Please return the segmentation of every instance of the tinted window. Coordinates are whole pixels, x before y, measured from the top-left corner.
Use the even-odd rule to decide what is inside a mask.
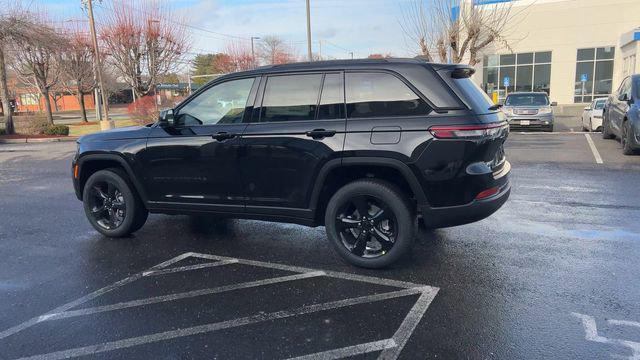
[[[179,110],[178,123],[185,125],[200,125],[223,124],[238,123],[242,121],[248,97],[255,78],[249,78],[250,79],[233,80],[216,85],[206,90],[192,100]]]
[[[322,78],[322,74],[312,74],[308,75],[297,75],[277,76],[269,77],[267,81],[262,107],[261,121],[265,122],[286,121],[295,121],[314,120],[317,107]]]
[[[513,94],[507,96],[506,100],[505,105],[510,106],[545,106],[549,104],[548,97],[544,94]]]
[[[382,73],[346,73],[347,115],[351,118],[380,117],[399,116],[412,116],[428,114],[431,110],[424,100],[420,99],[412,90],[399,79],[390,74]]]
[[[324,80],[319,109],[318,110],[318,119],[339,119],[344,118],[344,97],[343,74],[327,74]]]
[[[606,99],[596,100],[594,108],[598,110],[601,109],[603,109],[606,101]]]

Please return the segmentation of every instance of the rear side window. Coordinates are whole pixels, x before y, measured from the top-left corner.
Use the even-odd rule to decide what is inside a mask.
[[[345,74],[346,82],[347,112],[348,118],[362,118],[427,115],[432,109],[417,94],[399,79],[391,74],[383,73],[349,73]]]
[[[262,107],[261,122],[270,122],[314,120],[317,107],[322,79],[322,74],[310,74],[308,75],[298,75],[276,76],[269,77],[266,84]]]
[[[343,75],[339,73],[330,73],[325,76],[317,118],[321,120],[338,119],[344,119],[344,96]]]

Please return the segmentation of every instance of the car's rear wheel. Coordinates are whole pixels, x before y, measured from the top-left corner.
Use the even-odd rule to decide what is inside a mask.
[[[119,169],[107,169],[98,171],[90,176],[84,187],[83,194],[83,201],[85,213],[92,226],[99,232],[108,237],[122,237],[138,230],[143,226],[148,216],[148,212],[139,198],[125,173]]]
[[[334,248],[342,258],[354,265],[369,268],[379,268],[387,266],[395,262],[409,251],[413,242],[415,233],[415,221],[416,217],[403,193],[387,182],[372,179],[352,182],[339,189],[328,203],[325,218],[325,225],[328,237]]]
[[[602,138],[605,139],[612,139],[614,136],[610,129],[610,126],[608,118],[603,114],[602,125]]]
[[[628,120],[623,123],[622,129],[621,140],[622,150],[624,155],[631,155],[635,154],[635,150],[633,146],[633,141],[634,135],[632,127],[631,129],[631,124]]]

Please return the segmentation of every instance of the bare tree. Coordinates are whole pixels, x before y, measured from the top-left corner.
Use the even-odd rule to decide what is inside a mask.
[[[434,61],[459,63],[466,61],[471,65],[478,63],[480,51],[492,44],[498,44],[510,50],[509,44],[505,36],[508,32],[508,26],[512,26],[512,2],[500,2],[482,5],[476,5],[474,1],[464,0],[413,0],[402,9],[402,17],[400,22],[408,42],[419,48],[420,55],[429,61]]]
[[[250,47],[245,44],[238,42],[230,42],[225,47],[224,53],[217,54],[213,60],[213,68],[223,73],[227,73],[248,70],[253,68],[253,59]]]
[[[189,47],[189,37],[183,22],[159,3],[147,1],[137,3],[135,8],[128,2],[118,0],[113,3],[113,11],[106,12],[100,32],[100,38],[108,53],[108,60],[116,69],[134,91],[135,99],[139,98],[154,90],[154,86],[162,76],[175,71],[183,64],[183,59]]]
[[[34,88],[38,89],[40,95],[44,98],[45,104],[45,110],[48,124],[53,124],[53,119],[50,94],[52,88],[58,84],[62,70],[60,58],[61,50],[66,47],[66,39],[62,36],[40,16],[36,15],[31,15],[32,21],[29,26],[24,27],[22,35],[24,38],[20,41],[15,41],[13,45],[15,52],[13,68],[22,82]]]
[[[258,48],[259,55],[262,61],[267,64],[282,64],[295,61],[295,55],[293,50],[287,45],[286,45],[282,39],[276,36],[271,35],[262,38]]]
[[[76,95],[78,103],[80,108],[82,120],[87,123],[85,95],[91,94],[97,85],[94,70],[94,54],[91,39],[88,33],[82,31],[79,27],[72,25],[67,31],[68,42],[69,44],[62,52],[61,60],[63,65],[63,80],[61,85],[67,93]]]

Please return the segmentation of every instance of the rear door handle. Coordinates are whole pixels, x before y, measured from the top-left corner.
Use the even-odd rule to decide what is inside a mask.
[[[233,133],[223,132],[218,132],[217,134],[213,135],[212,134],[212,138],[218,141],[223,141],[237,137],[237,134]]]
[[[314,139],[321,139],[327,137],[331,137],[335,135],[336,131],[335,130],[315,129],[314,130],[308,131],[306,132],[306,136],[310,137]]]

